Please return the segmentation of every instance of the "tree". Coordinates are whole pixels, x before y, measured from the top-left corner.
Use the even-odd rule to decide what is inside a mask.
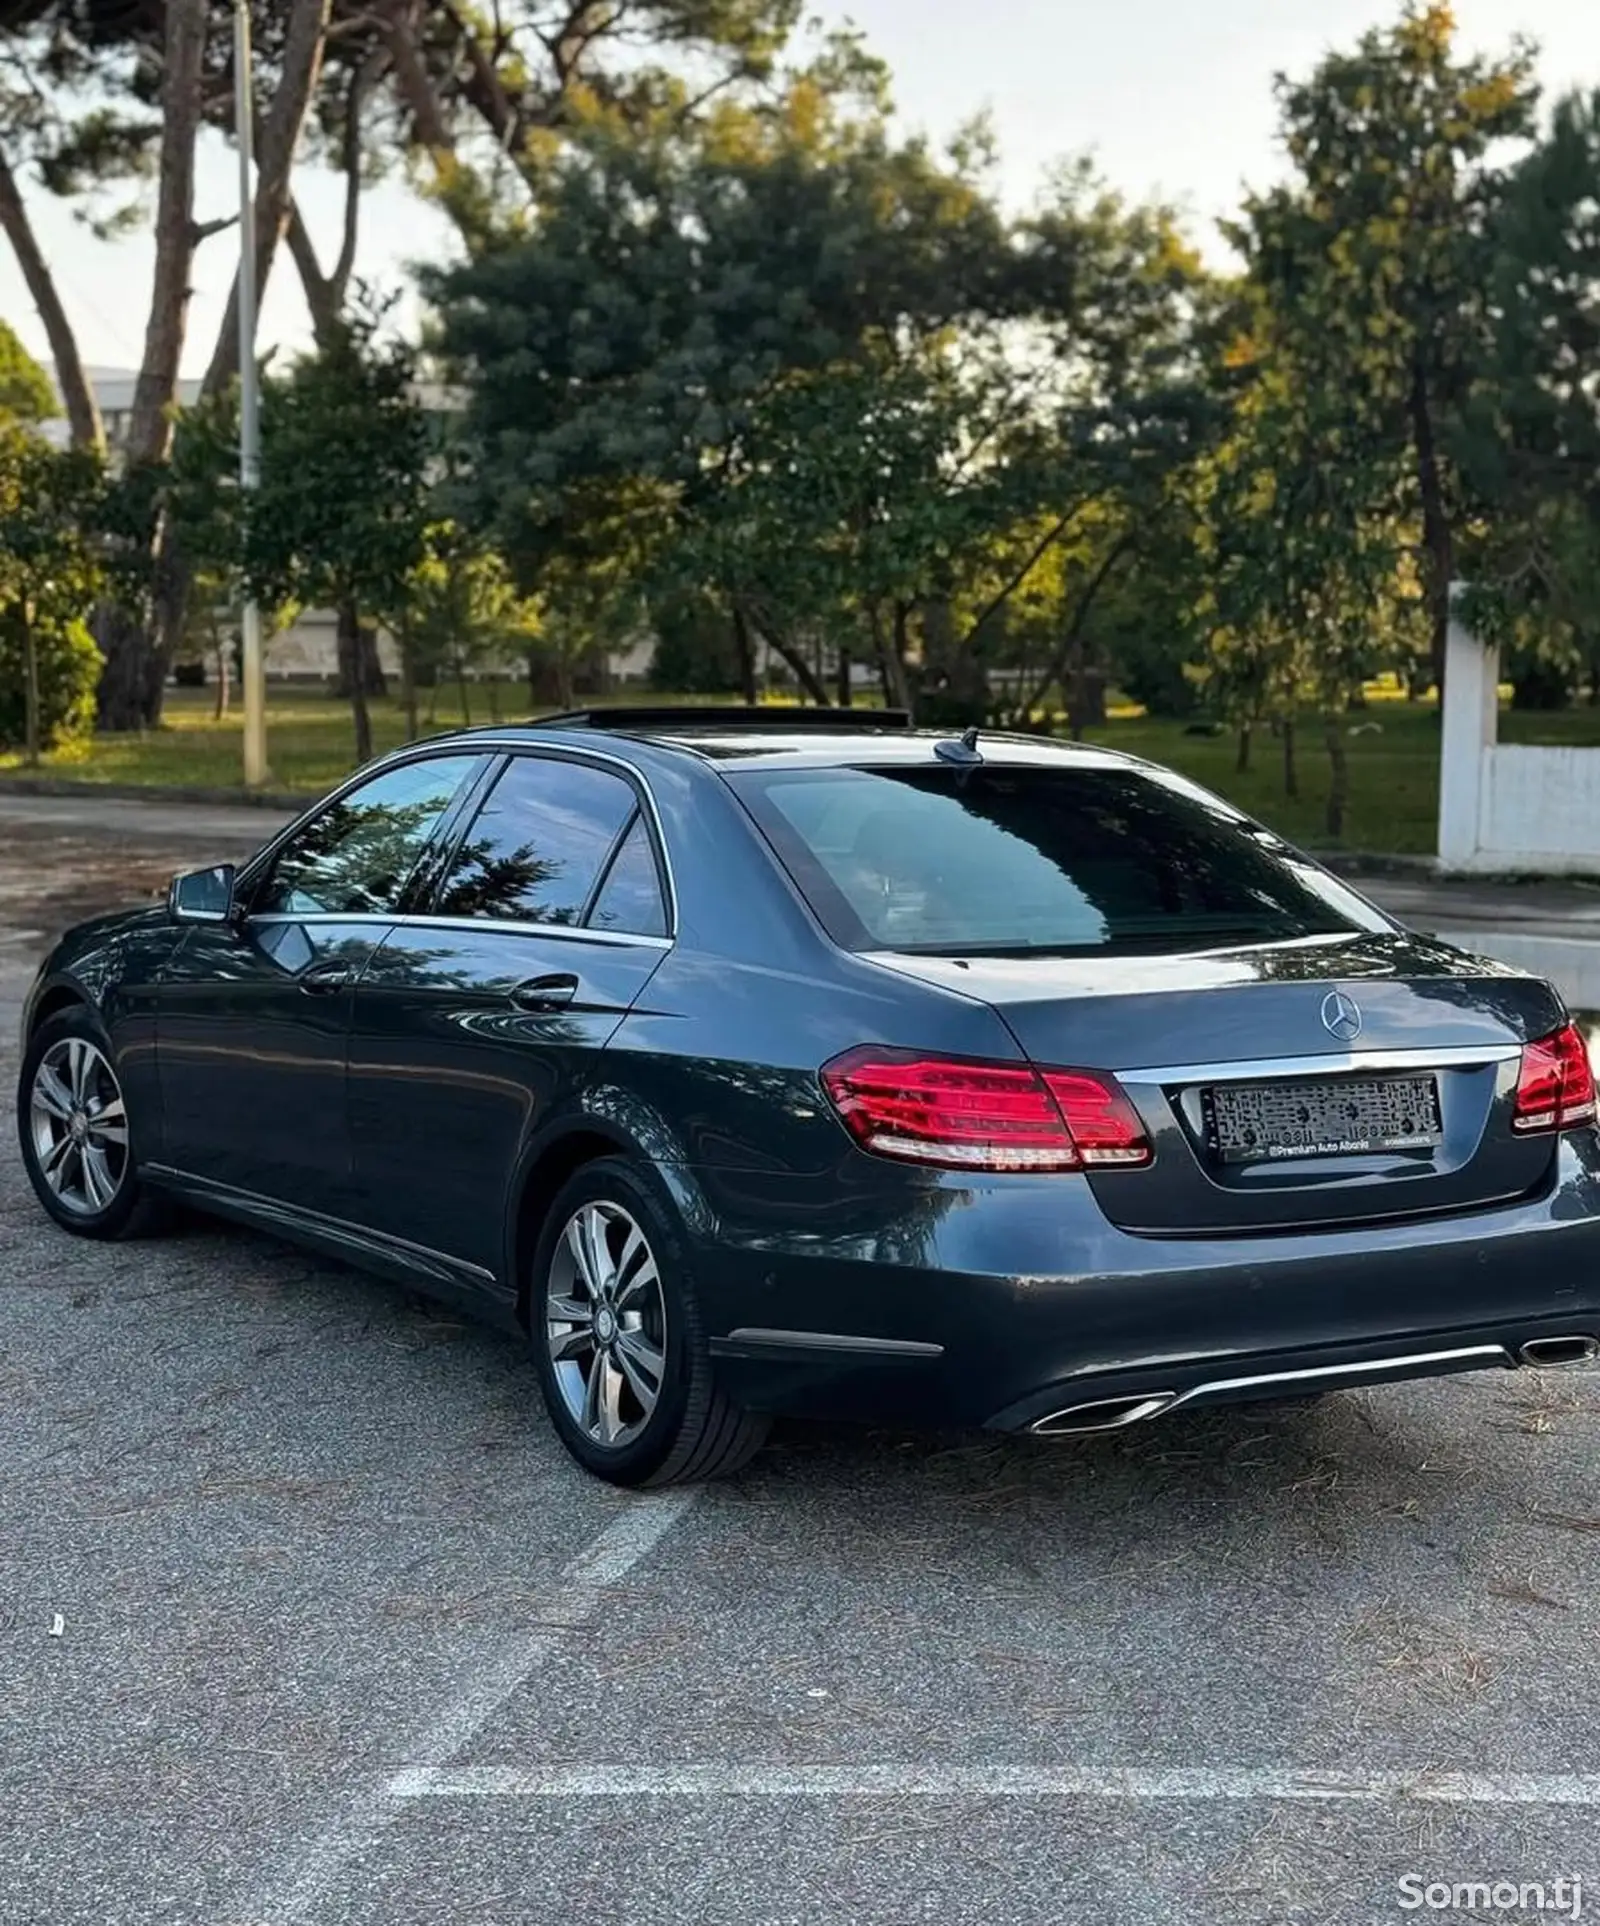
[[[91,530],[102,477],[97,459],[81,451],[57,451],[18,424],[0,423],[0,746],[22,745],[27,763],[36,765],[43,753],[82,732],[91,722],[99,656],[82,620],[100,586]]]
[[[1547,134],[1513,173],[1495,225],[1496,263],[1489,289],[1493,358],[1469,405],[1463,455],[1487,511],[1469,535],[1470,620],[1510,648],[1517,687],[1541,702],[1569,687],[1576,666],[1585,660],[1600,692],[1600,404],[1594,374],[1600,363],[1600,229],[1594,213],[1600,198],[1600,91],[1558,102]]]
[[[55,391],[47,373],[28,352],[11,327],[0,319],[0,421],[31,425],[54,418],[60,411]]]
[[[1519,40],[1500,60],[1460,59],[1454,51],[1454,17],[1446,4],[1407,5],[1396,27],[1367,33],[1353,52],[1328,55],[1305,83],[1277,83],[1284,140],[1297,174],[1289,184],[1250,199],[1234,235],[1293,355],[1298,380],[1318,390],[1318,419],[1359,425],[1363,445],[1380,457],[1405,450],[1421,536],[1434,678],[1441,681],[1458,538],[1473,506],[1455,446],[1458,425],[1488,352],[1484,300],[1493,262],[1493,214],[1505,185],[1504,144],[1531,135],[1537,96],[1530,48]]]
[[[988,188],[985,147],[975,136],[938,159],[918,142],[898,143],[868,76],[834,92],[804,72],[761,111],[729,108],[705,127],[591,132],[546,173],[533,231],[433,280],[445,346],[469,384],[482,487],[521,579],[541,587],[562,557],[601,550],[597,526],[627,544],[635,594],[711,596],[729,621],[747,690],[757,637],[771,645],[806,696],[823,699],[823,648],[874,661],[893,701],[934,700],[979,719],[986,708],[980,641],[1089,502],[1180,451],[1192,436],[1191,373],[1175,350],[1192,313],[1199,271],[1161,210],[1130,210],[1073,169],[1042,218],[1008,225]]]
[[[401,583],[399,599],[387,616],[401,657],[403,701],[409,738],[418,734],[416,689],[420,680],[434,684],[446,672],[454,676],[465,722],[472,721],[467,673],[495,667],[515,648],[521,654],[538,630],[537,613],[518,596],[506,561],[486,541],[454,520],[432,522],[423,533],[422,552]]]

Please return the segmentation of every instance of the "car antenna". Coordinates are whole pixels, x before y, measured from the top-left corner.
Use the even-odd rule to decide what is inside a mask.
[[[934,745],[934,754],[942,760],[956,764],[969,765],[984,760],[978,743],[979,733],[978,725],[972,724],[963,731],[958,741],[940,741]]]

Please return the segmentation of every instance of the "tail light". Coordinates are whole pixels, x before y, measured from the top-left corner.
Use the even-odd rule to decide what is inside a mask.
[[[821,1081],[846,1128],[864,1149],[900,1160],[961,1169],[1005,1171],[1057,1171],[1109,1166],[1138,1167],[1151,1163],[1153,1151],[1138,1114],[1115,1079],[1102,1073],[943,1057],[864,1046],[833,1059],[821,1071]]]
[[[1584,1038],[1575,1026],[1570,1024],[1550,1036],[1524,1045],[1513,1109],[1512,1129],[1523,1134],[1561,1131],[1595,1123],[1597,1113],[1595,1080]]]

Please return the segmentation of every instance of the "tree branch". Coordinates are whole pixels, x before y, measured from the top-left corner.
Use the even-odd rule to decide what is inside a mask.
[[[279,81],[262,128],[255,199],[256,243],[255,273],[258,293],[264,292],[274,256],[288,221],[291,171],[302,128],[321,71],[331,0],[293,0]],[[203,390],[207,394],[219,393],[238,374],[240,358],[236,273],[232,298],[226,309]]]
[[[55,364],[73,443],[78,447],[104,452],[106,438],[96,399],[80,356],[74,331],[63,306],[50,268],[41,251],[7,157],[0,150],[0,227],[4,228],[46,334]]]

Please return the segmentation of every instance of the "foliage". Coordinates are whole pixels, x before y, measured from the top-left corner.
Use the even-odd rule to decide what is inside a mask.
[[[1537,98],[1530,47],[1518,41],[1501,59],[1458,58],[1448,5],[1407,5],[1395,27],[1366,33],[1352,52],[1328,54],[1305,83],[1278,82],[1282,129],[1295,174],[1288,184],[1249,199],[1234,235],[1266,300],[1317,428],[1316,458],[1331,464],[1408,462],[1407,514],[1419,521],[1435,674],[1440,674],[1459,532],[1473,504],[1457,455],[1462,414],[1483,362],[1487,327],[1482,296],[1492,274],[1494,209],[1504,188],[1505,145],[1531,135]],[[1385,474],[1369,493],[1387,489]]]
[[[25,746],[32,757],[79,737],[92,722],[100,656],[81,619],[97,592],[101,572],[89,533],[102,483],[98,461],[77,451],[58,452],[21,427],[0,424],[0,746]]]
[[[29,353],[10,325],[0,319],[0,423],[11,422],[33,424],[52,419],[59,413],[59,405],[48,373]]]

